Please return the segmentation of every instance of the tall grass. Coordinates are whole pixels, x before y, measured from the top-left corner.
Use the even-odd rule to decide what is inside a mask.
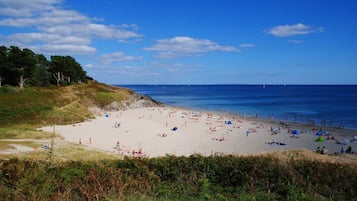
[[[240,157],[228,156],[215,156],[205,157],[198,155],[187,157],[168,156],[160,158],[145,159],[127,158],[123,160],[105,160],[94,162],[70,162],[58,163],[50,165],[43,161],[23,160],[13,159],[0,162],[0,189],[1,199],[8,200],[357,200],[357,171],[356,166],[339,163],[328,163],[305,160],[292,160],[282,163],[276,158],[261,156]]]
[[[63,87],[37,88],[26,88],[22,89],[10,86],[0,87],[0,126],[5,127],[21,124],[41,125],[58,124],[64,124],[77,122],[94,117],[88,108],[96,106],[100,107],[104,107],[114,101],[120,101],[128,99],[133,92],[126,89],[121,89],[94,82],[89,82],[86,84],[80,84]]]
[[[44,139],[49,138],[53,136],[54,135],[50,133],[37,130],[34,129],[30,127],[27,126],[29,125],[22,125],[20,126],[14,126],[4,127],[0,128],[0,139]]]

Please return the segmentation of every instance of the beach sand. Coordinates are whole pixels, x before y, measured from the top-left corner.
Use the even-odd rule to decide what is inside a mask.
[[[239,117],[238,115],[204,112],[164,106],[164,107],[137,108],[120,111],[105,112],[93,119],[81,123],[70,125],[55,125],[55,132],[59,134],[67,141],[102,150],[130,156],[157,157],[166,155],[187,156],[194,154],[208,155],[219,154],[247,155],[271,152],[281,150],[306,149],[314,151],[317,147],[327,147],[329,155],[340,151],[343,146],[345,151],[349,145],[353,151],[357,152],[357,143],[352,141],[357,132],[345,129],[321,129],[328,132],[328,136],[323,136],[325,142],[316,142],[316,132],[321,128],[317,126],[313,127],[299,124],[289,124],[289,129],[278,121]],[[43,130],[53,132],[53,126],[41,128]],[[293,136],[292,130],[298,130],[300,134]],[[333,136],[336,140],[327,140]],[[344,143],[339,145],[337,141]]]

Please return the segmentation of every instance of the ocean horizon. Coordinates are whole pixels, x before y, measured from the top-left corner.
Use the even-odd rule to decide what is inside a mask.
[[[357,130],[357,85],[292,85],[274,85],[252,84],[206,84],[200,85],[196,84],[190,85],[144,85],[114,85],[117,86],[129,88],[141,94],[147,95],[160,102],[166,105],[202,110],[233,113],[237,113],[241,115],[247,116],[289,121],[309,124],[313,123],[320,126],[342,127]]]

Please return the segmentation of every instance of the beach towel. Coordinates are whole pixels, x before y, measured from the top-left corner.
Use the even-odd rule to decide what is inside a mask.
[[[315,140],[318,142],[324,142],[324,137],[320,136]]]

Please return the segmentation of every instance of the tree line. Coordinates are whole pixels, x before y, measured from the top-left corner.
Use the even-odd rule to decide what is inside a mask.
[[[0,46],[0,87],[4,85],[18,86],[22,88],[25,86],[36,86],[45,87],[51,85],[63,86],[75,83],[85,82],[89,79],[93,79],[86,75],[86,73],[78,62],[72,56],[52,56],[50,61],[42,54],[35,54],[32,50],[27,48],[21,49],[15,46],[5,47],[7,46]]]

